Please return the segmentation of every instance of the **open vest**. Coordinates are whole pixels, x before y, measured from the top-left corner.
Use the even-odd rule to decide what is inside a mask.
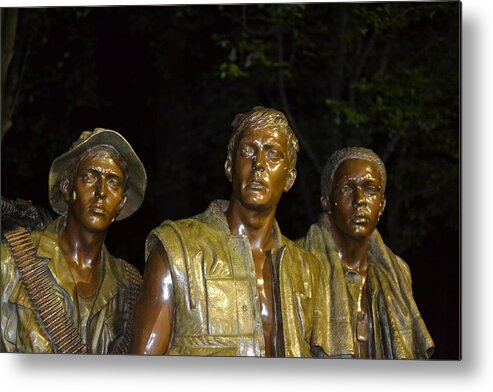
[[[250,245],[246,236],[231,236],[223,210],[227,202],[216,201],[202,214],[175,222],[165,221],[149,235],[146,245],[146,258],[159,240],[167,253],[170,264],[174,290],[175,306],[174,333],[168,352],[172,355],[256,356],[265,356],[265,347],[261,312]],[[285,356],[310,356],[310,342],[314,315],[316,311],[315,298],[319,277],[318,260],[281,235],[276,222],[275,229],[279,247],[271,254],[277,280],[274,284],[279,288],[283,338]]]

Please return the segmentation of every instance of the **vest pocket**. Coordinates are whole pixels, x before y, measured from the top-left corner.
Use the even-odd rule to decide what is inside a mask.
[[[207,310],[206,313],[208,333],[212,335],[234,335],[238,333],[237,322],[237,312],[235,286],[233,279],[205,279],[206,306]]]

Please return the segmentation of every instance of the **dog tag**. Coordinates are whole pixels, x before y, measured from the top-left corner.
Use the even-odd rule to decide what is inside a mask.
[[[364,319],[357,320],[356,331],[357,340],[362,342],[366,342],[368,340],[369,330],[368,322]]]

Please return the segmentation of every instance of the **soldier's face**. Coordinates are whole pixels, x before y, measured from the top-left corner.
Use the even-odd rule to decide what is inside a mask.
[[[99,232],[107,229],[117,216],[123,204],[124,192],[124,177],[120,168],[110,154],[103,152],[101,154],[83,159],[79,165],[73,181],[73,190],[75,193],[75,198],[70,205],[70,211],[78,222],[84,226],[87,230],[94,232]]]
[[[241,134],[236,147],[233,163],[232,177],[233,195],[246,207],[253,209],[269,208],[277,205],[284,191],[290,190],[296,176],[296,170],[290,169],[288,154],[287,139],[284,133],[270,127],[265,127],[260,129],[246,128]]]
[[[382,180],[377,167],[373,162],[361,159],[352,159],[344,161],[340,164],[334,175],[333,183],[330,200],[330,209],[333,222],[337,228],[346,235],[352,238],[359,239],[366,237],[371,234],[376,227],[385,204],[382,192]]]

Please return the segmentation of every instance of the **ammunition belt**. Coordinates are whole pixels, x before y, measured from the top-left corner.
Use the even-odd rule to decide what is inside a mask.
[[[55,351],[59,353],[86,353],[87,349],[80,336],[72,320],[67,313],[60,298],[54,294],[53,285],[53,276],[46,264],[39,262],[32,239],[28,231],[22,227],[3,234],[11,247],[17,267],[20,272],[24,286],[32,303],[37,311],[36,313],[39,321],[46,331]]]
[[[112,350],[112,354],[127,354],[130,346],[133,329],[134,309],[139,295],[142,282],[142,278],[138,270],[130,264],[123,260],[119,259],[129,282],[128,296],[127,300],[128,306],[128,318],[124,333],[121,339],[114,350]]]

